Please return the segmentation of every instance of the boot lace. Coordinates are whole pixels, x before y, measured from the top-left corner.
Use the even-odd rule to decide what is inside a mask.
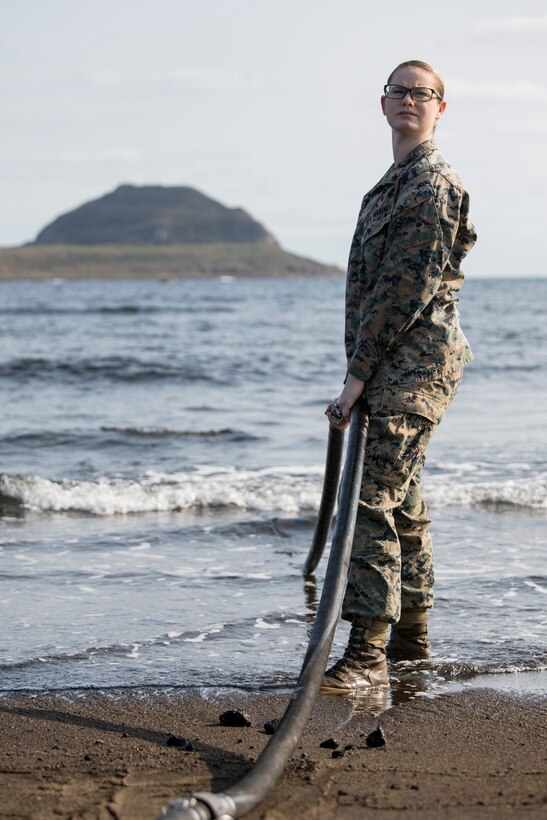
[[[344,653],[344,659],[355,662],[359,662],[366,650],[369,625],[358,621],[352,622],[348,644]]]

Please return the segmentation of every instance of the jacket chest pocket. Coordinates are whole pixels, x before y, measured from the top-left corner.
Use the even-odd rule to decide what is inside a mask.
[[[363,247],[370,239],[383,231],[387,234],[387,227],[391,219],[391,209],[373,214],[374,218],[366,221],[363,225],[361,236],[361,243]]]
[[[359,222],[361,226],[361,232],[362,242],[365,243],[368,239],[381,231],[384,226],[390,221],[394,205],[393,193],[390,187],[389,189],[379,192],[370,199],[365,198],[359,217]]]
[[[389,224],[391,220],[394,202],[392,188],[365,195],[359,215],[353,246],[353,258],[357,264],[353,267],[358,267],[360,285],[366,290],[370,289],[375,283],[378,268],[383,258]]]
[[[391,198],[372,203],[368,208],[363,209],[363,218],[360,238],[361,272],[361,285],[367,289],[373,287],[377,277],[377,271],[383,259],[388,231],[392,213],[393,203]]]
[[[389,224],[389,218],[381,223],[377,223],[371,226],[365,235],[363,234],[361,245],[361,262],[360,279],[362,286],[366,289],[372,288],[376,282],[378,271],[382,263],[384,256]]]

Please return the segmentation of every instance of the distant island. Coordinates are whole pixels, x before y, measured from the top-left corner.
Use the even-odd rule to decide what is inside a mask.
[[[160,245],[219,243],[244,243],[278,245],[266,229],[241,208],[229,208],[190,187],[139,186],[125,184],[100,198],[84,204],[54,220],[38,234],[34,244],[102,245],[106,244],[127,245],[135,244]]]
[[[86,203],[56,218],[39,232],[35,241],[19,248],[0,248],[0,279],[85,278],[187,278],[226,275],[245,276],[322,275],[342,273],[339,268],[323,264],[285,251],[266,228],[241,208],[229,208],[191,187],[139,186],[124,184],[98,199]]]

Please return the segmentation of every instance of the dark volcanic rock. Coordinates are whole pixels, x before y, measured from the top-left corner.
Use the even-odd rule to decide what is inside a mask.
[[[281,722],[279,718],[273,718],[272,720],[268,721],[264,724],[264,728],[265,734],[269,735],[273,735],[277,729],[280,723]]]
[[[366,737],[366,746],[370,748],[377,748],[382,747],[386,745],[386,740],[385,736],[381,727],[378,727]]]
[[[219,716],[220,725],[234,727],[250,727],[252,724],[250,718],[244,713],[238,710],[227,710]]]
[[[34,244],[67,244],[71,245],[138,244],[166,245],[194,243],[227,243],[278,244],[265,228],[241,208],[229,208],[190,187],[139,186],[125,184],[114,191],[58,217],[38,234]]]
[[[319,744],[321,748],[332,749],[337,749],[340,743],[333,738],[328,738]]]
[[[166,741],[166,746],[171,747],[180,748],[185,751],[190,752],[195,751],[195,747],[193,743],[185,738],[180,736],[174,735],[170,735]]]

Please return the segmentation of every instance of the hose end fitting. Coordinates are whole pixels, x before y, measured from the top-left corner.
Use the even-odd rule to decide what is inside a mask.
[[[230,796],[223,794],[205,793],[196,793],[189,797],[172,801],[167,808],[163,810],[158,820],[234,820],[236,812],[236,804]]]

